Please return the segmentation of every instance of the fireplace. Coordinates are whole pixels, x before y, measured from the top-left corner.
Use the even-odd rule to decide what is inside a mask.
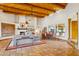
[[[20,32],[20,35],[25,35],[25,32]]]

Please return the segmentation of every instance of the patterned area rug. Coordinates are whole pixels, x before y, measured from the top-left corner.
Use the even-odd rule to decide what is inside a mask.
[[[20,48],[33,46],[38,45],[45,44],[47,42],[43,40],[40,41],[38,42],[39,41],[35,42],[26,44],[22,44],[14,46],[10,46],[8,45],[6,49],[7,50],[17,49]]]

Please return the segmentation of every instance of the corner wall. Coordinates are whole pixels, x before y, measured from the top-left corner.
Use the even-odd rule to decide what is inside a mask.
[[[15,16],[17,16],[13,14],[9,14],[2,12],[0,12],[0,40],[3,39],[1,35],[1,23],[3,23],[14,24],[15,26]]]
[[[79,12],[79,6],[78,8],[79,4],[75,3],[71,3],[69,4],[68,4],[64,10],[60,10],[53,14],[51,14],[48,16],[44,18],[43,19],[42,23],[44,28],[44,26],[48,27],[49,25],[53,25],[55,27],[56,24],[64,24],[65,26],[65,36],[63,37],[58,37],[65,40],[68,40],[68,18],[69,16],[72,20],[76,21],[77,20],[76,13]]]

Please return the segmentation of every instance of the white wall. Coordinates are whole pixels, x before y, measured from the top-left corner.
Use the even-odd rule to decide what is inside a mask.
[[[7,23],[16,25],[15,29],[16,27],[15,31],[16,29],[15,33],[17,35],[18,34],[18,30],[17,29],[20,25],[20,22],[23,22],[28,21],[29,23],[29,27],[33,27],[35,30],[37,26],[37,18],[36,17],[26,16],[19,15],[9,14],[2,12],[0,12],[0,30],[1,28],[1,23]],[[1,29],[0,31],[0,38],[1,36]],[[17,19],[17,23],[16,21]]]
[[[15,15],[11,14],[3,13],[5,12],[0,12],[0,38],[2,38],[1,35],[1,23],[5,23],[14,24],[15,26]]]
[[[69,16],[72,20],[76,20],[76,13],[79,12],[79,6],[78,8],[79,4],[75,3],[77,4],[68,4],[64,10],[57,11],[56,13],[52,14],[51,14],[48,16],[44,18],[43,19],[42,23],[44,28],[44,26],[45,26],[49,27],[47,26],[51,25],[55,26],[57,24],[61,24],[61,23],[65,25],[65,36],[63,37],[58,37],[62,39],[68,40],[68,18]]]
[[[34,29],[38,28],[37,27],[37,18],[36,17],[28,16],[23,16],[19,15],[19,24],[18,22],[17,27],[20,27],[20,25],[23,21],[24,24],[27,20],[28,24],[28,27],[30,27]],[[19,30],[17,30],[17,34],[19,34]]]
[[[26,16],[19,16],[19,22],[24,22],[28,21],[30,27],[31,26],[36,26],[36,23],[35,23],[37,19],[36,17]]]
[[[16,30],[15,28],[16,32],[15,30],[16,35],[18,34],[18,30],[17,29],[19,25],[20,27],[20,22],[23,22],[28,21],[29,22],[29,26],[35,28],[36,30],[37,24],[37,18],[36,17],[26,16],[19,15],[9,14],[2,12],[0,12],[0,30],[1,28],[1,23],[5,23],[14,24],[16,25]],[[0,38],[1,36],[1,29],[0,31]],[[16,22],[17,19],[17,24]]]
[[[15,21],[15,15],[11,14],[3,13],[4,12],[1,13],[0,11],[0,22],[12,23],[16,22]]]

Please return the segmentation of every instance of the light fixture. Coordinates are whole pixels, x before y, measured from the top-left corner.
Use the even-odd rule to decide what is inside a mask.
[[[39,34],[39,29],[37,29],[39,28],[35,29],[35,33],[38,34]]]

